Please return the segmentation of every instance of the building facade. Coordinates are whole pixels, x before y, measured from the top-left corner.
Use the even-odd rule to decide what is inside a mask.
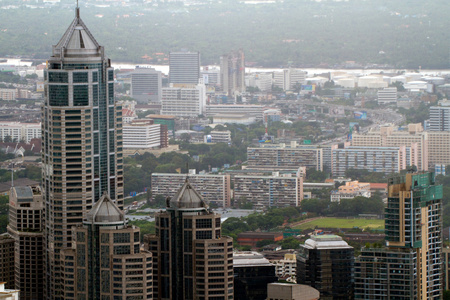
[[[134,226],[129,226],[123,212],[105,193],[87,214],[83,222],[74,228],[73,232],[74,238],[72,242],[72,247],[61,251],[61,264],[65,266],[62,273],[62,279],[64,280],[63,299],[71,300],[80,299],[152,299],[153,280],[152,275],[152,256],[150,252],[140,250],[140,229]]]
[[[206,101],[206,90],[205,85],[201,83],[202,84],[190,85],[173,85],[170,87],[162,89],[161,114],[170,115],[181,117],[197,117],[205,113]]]
[[[231,206],[231,184],[230,175],[194,174],[189,174],[189,182],[208,204],[212,206],[223,207],[223,208]],[[163,195],[166,197],[173,197],[183,185],[186,178],[186,174],[158,173],[152,173],[151,179],[152,194],[154,198],[158,195]]]
[[[187,179],[184,184],[172,198],[168,198],[166,211],[157,213],[155,219],[156,235],[145,235],[145,248],[152,252],[153,256],[154,299],[180,300],[234,299],[233,272],[233,243],[232,238],[222,236],[220,215],[210,211],[201,196],[192,186]]]
[[[388,188],[388,202],[385,211],[385,232],[386,248],[370,249],[363,249],[355,264],[355,298],[360,299],[390,299],[394,298],[399,299],[441,299],[444,282],[443,278],[442,225],[442,202],[443,192],[442,187],[435,184],[434,174],[430,172],[418,172],[390,178]]]
[[[9,233],[14,238],[15,258],[14,256],[15,276],[15,289],[20,290],[20,299],[25,300],[44,299],[44,285],[42,284],[44,280],[44,215],[44,204],[42,192],[39,186],[18,186],[11,188],[9,206],[9,223],[7,228]]]
[[[275,167],[282,168],[304,167],[322,171],[323,169],[323,152],[322,148],[297,146],[296,143],[290,145],[282,144],[259,147],[248,147],[247,150],[248,168],[273,168]]]
[[[244,114],[254,118],[257,121],[262,121],[263,119],[264,106],[260,105],[236,104],[211,104],[206,106],[206,117],[213,117],[216,115],[239,114]]]
[[[220,58],[220,73],[222,89],[229,96],[234,96],[242,93],[246,91],[245,82],[245,58],[243,50],[239,48],[239,50],[230,52],[229,54],[222,55]]]
[[[123,148],[128,149],[142,149],[163,148],[168,146],[168,140],[167,125],[155,124],[153,120],[145,119],[137,119],[139,120],[134,120],[130,123],[123,126]]]
[[[281,176],[260,176],[238,175],[234,176],[233,180],[234,184],[234,199],[240,201],[245,200],[252,203],[255,208],[279,207],[292,206],[300,206],[300,204],[303,199],[303,177],[299,175],[293,176],[290,174],[285,174]]]
[[[345,185],[341,186],[339,186],[338,190],[336,190],[332,191],[331,196],[331,202],[340,202],[341,199],[351,199],[355,197],[360,196],[370,198],[371,194],[370,183],[364,183],[356,181],[353,181],[349,182],[345,182]]]
[[[37,138],[41,138],[41,123],[31,123],[9,122],[0,122],[0,141],[6,141],[8,136],[11,142],[14,141],[18,142],[23,141],[27,143],[31,141],[31,139]]]
[[[75,18],[59,42],[53,46],[53,53],[48,62],[48,69],[44,72],[45,86],[45,96],[42,108],[42,190],[45,203],[45,241],[46,257],[45,290],[47,299],[62,299],[63,282],[62,277],[63,268],[59,263],[62,249],[72,246],[72,227],[82,222],[86,214],[105,191],[121,209],[123,205],[123,172],[121,107],[116,105],[114,97],[114,71],[109,60],[105,55],[103,47],[99,45],[80,17],[78,7]]]
[[[389,87],[387,88],[381,89],[377,91],[377,98],[378,104],[382,105],[389,104],[396,104],[397,102],[398,97],[397,94],[397,88],[395,87]]]
[[[161,72],[156,70],[152,68],[136,68],[131,74],[131,87],[130,91],[133,98],[137,100],[138,103],[142,103],[146,104],[149,102],[160,102],[162,93],[162,81]]]
[[[289,69],[285,69],[279,72],[274,72],[273,79],[275,80],[273,81],[274,85],[286,91],[293,90],[296,86],[299,88],[306,83],[306,72],[298,69],[294,69],[290,68]]]
[[[381,172],[387,174],[396,173],[410,165],[411,158],[410,157],[410,148],[405,146],[397,147],[361,147],[351,146],[347,148],[334,149],[332,153],[333,157],[332,166],[332,174],[336,177],[340,177],[345,176],[346,171],[350,169],[367,170],[371,172]]]
[[[182,84],[198,84],[200,76],[200,52],[193,52],[181,51],[179,52],[170,52],[169,57],[169,83]]]
[[[14,243],[15,241],[13,237],[7,233],[5,233],[0,235],[0,282],[4,284],[7,289],[15,289],[15,270],[14,272],[15,267],[14,263],[15,253],[15,247]]]
[[[350,246],[338,236],[334,235],[321,235],[317,236],[313,236],[306,241],[304,245],[300,245],[300,249],[297,258],[297,283],[311,286],[319,291],[322,299],[353,299],[354,248]]]

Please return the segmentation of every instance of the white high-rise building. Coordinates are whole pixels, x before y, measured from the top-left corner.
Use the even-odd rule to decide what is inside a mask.
[[[36,138],[41,138],[41,123],[32,123],[10,122],[0,122],[0,139],[5,142],[5,138],[9,136],[11,139],[11,141],[25,141],[27,144],[31,139]]]
[[[306,80],[306,72],[298,69],[294,69],[290,68],[289,69],[285,69],[279,72],[274,72],[274,85],[279,87],[286,91],[294,89],[296,85],[300,85],[305,84]]]
[[[138,103],[160,102],[161,98],[162,81],[161,76],[161,72],[156,70],[152,68],[138,68],[131,73],[131,96],[136,99]]]
[[[169,83],[188,84],[198,84],[200,76],[200,52],[189,52],[185,51],[183,52],[170,52],[169,57]]]
[[[197,116],[205,113],[206,101],[206,89],[204,84],[202,83],[195,85],[173,85],[170,87],[162,89],[161,114],[166,115],[170,115],[184,117],[197,117]]]
[[[385,88],[381,90],[378,90],[377,94],[378,98],[378,104],[385,104],[396,103],[397,101],[398,96],[397,95],[397,88],[395,87],[388,87],[390,88]]]

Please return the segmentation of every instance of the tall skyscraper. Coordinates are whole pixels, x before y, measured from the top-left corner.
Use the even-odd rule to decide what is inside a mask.
[[[152,68],[136,68],[131,74],[131,95],[138,103],[161,102],[161,93],[162,83],[161,72],[156,70]]]
[[[140,231],[138,227],[128,225],[123,212],[111,200],[106,193],[93,207],[82,223],[76,227],[74,234],[75,240],[72,247],[61,251],[61,262],[65,267],[63,273],[64,286],[63,299],[67,300],[116,299],[152,299],[152,256],[150,252],[140,250]]]
[[[200,76],[200,52],[195,52],[181,51],[179,52],[170,52],[169,57],[169,83],[192,84],[198,84]]]
[[[434,173],[429,172],[419,172],[390,178],[388,188],[388,201],[385,213],[386,248],[363,248],[355,264],[355,299],[441,299],[443,287],[442,222],[442,201],[443,191],[442,186],[435,185]]]
[[[228,94],[228,96],[233,96],[237,93],[245,92],[245,58],[243,50],[239,49],[238,51],[233,51],[220,57],[220,70],[221,78],[222,90]]]
[[[39,186],[21,186],[11,188],[10,193],[9,221],[8,230],[9,234],[13,237],[15,252],[14,258],[15,274],[15,289],[20,290],[20,300],[26,300],[43,299],[44,295],[44,288],[43,284],[44,276],[44,227],[43,212],[44,206],[42,192]]]
[[[200,299],[204,300],[221,299],[233,299],[233,243],[232,238],[221,235],[221,220],[220,215],[210,211],[198,192],[194,190],[187,179],[184,184],[173,198],[168,198],[166,211],[156,214],[156,235],[145,235],[145,248],[152,252],[153,256],[154,299],[181,300]]]
[[[59,262],[62,249],[72,246],[72,227],[82,222],[87,213],[106,191],[119,208],[123,208],[123,175],[121,107],[115,104],[114,95],[114,73],[110,61],[105,55],[103,47],[99,45],[80,17],[79,7],[77,8],[75,18],[57,44],[53,46],[53,53],[48,62],[48,68],[45,72],[45,97],[42,109],[42,153],[43,179],[42,183],[45,206],[45,233],[46,263],[45,267],[46,299],[62,299],[62,291],[64,283],[61,279],[63,269]]]

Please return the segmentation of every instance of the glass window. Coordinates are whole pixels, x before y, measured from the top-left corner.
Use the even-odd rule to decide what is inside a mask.
[[[69,105],[68,94],[68,86],[66,85],[49,85],[49,104],[52,106],[67,106]]]
[[[66,72],[55,72],[49,71],[48,74],[49,78],[49,82],[56,83],[68,83],[68,73]]]
[[[88,73],[86,72],[74,72],[73,75],[73,83],[87,83],[88,81]]]
[[[85,106],[89,105],[89,100],[88,85],[75,85],[73,88],[73,96],[74,106]]]

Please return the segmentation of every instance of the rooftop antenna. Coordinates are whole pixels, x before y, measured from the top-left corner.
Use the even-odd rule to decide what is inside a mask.
[[[79,8],[79,0],[77,0],[76,3],[76,17],[79,18],[80,17]]]

